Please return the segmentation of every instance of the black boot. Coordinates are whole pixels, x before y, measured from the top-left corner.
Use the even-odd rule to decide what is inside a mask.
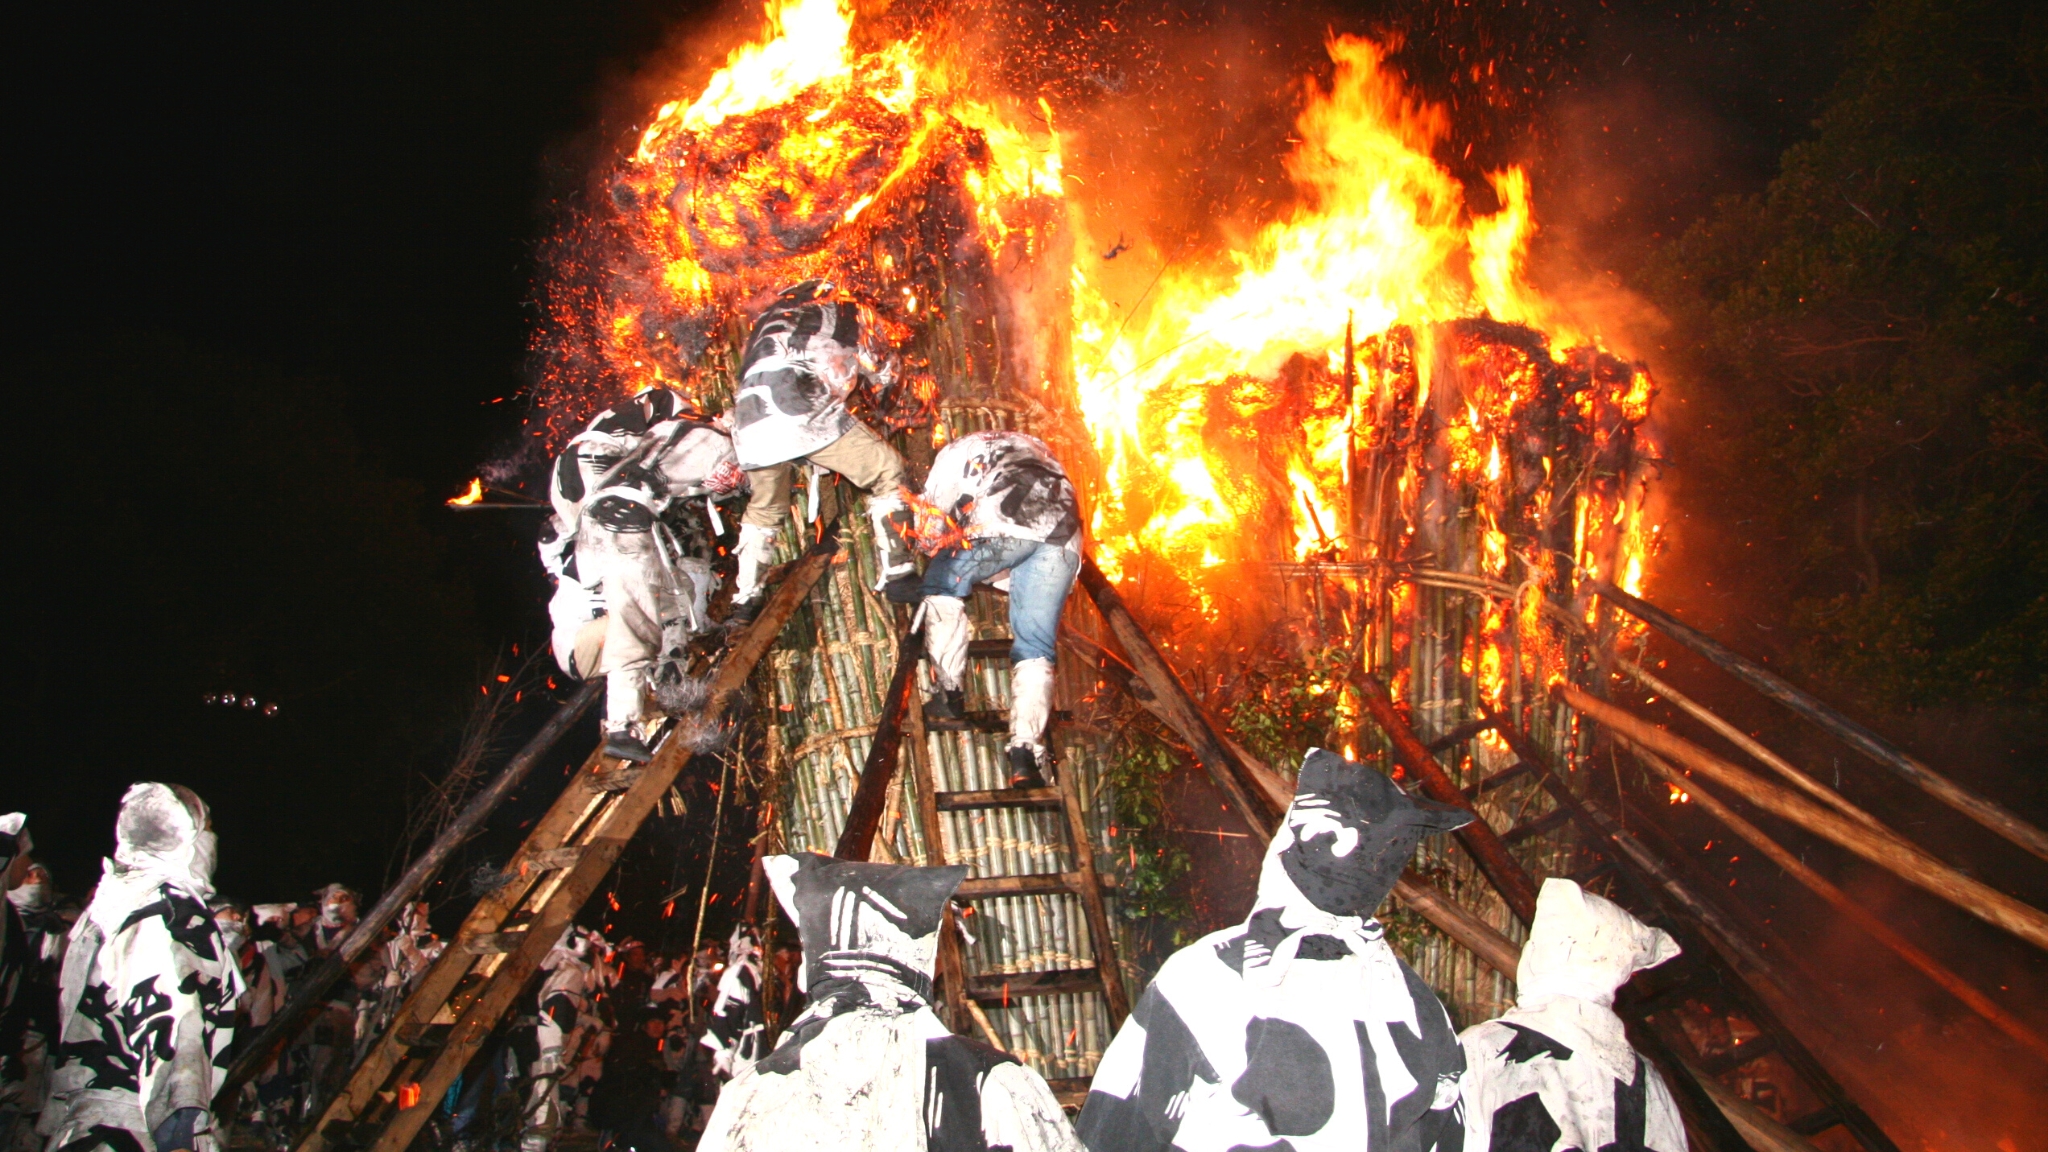
[[[654,754],[645,741],[629,729],[621,728],[607,734],[604,742],[603,755],[637,764],[645,764],[653,760]]]
[[[1015,745],[1006,750],[1009,766],[1009,787],[1013,789],[1029,789],[1044,788],[1049,786],[1041,771],[1035,751],[1028,745]]]
[[[957,721],[965,718],[965,707],[964,690],[943,690],[927,699],[923,707],[923,713],[926,721]]]

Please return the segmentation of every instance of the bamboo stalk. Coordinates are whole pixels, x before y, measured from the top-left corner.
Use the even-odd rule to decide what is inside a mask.
[[[1639,747],[1634,750],[1641,761],[1659,775],[1686,792],[1707,811],[1906,962],[1941,986],[2002,1032],[2040,1056],[2048,1059],[2048,1041],[2003,1009],[1949,968],[1899,935],[1896,931],[1755,826],[1654,752]]]
[[[1602,581],[1592,586],[1607,599],[1783,705],[1812,720],[1881,765],[2034,855],[2048,860],[2048,834],[1994,802],[1954,783],[1816,698],[1650,604]]]
[[[1903,841],[1902,837],[1833,789],[1821,783],[1783,759],[1735,726],[1683,694],[1633,661],[1623,658],[1617,662],[1620,667],[1652,691],[1661,695],[1803,791],[1874,832]]]
[[[1635,715],[1565,684],[1558,689],[1566,702],[1634,747],[1646,747],[1678,761],[1737,792],[1746,799],[1825,838],[1991,924],[2004,929],[2041,949],[2048,950],[2048,915],[1970,877],[1962,875],[1898,841],[1878,835],[1795,794],[1757,778]]]

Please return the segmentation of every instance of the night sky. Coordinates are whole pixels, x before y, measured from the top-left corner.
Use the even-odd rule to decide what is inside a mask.
[[[15,39],[10,126],[17,272],[8,373],[15,425],[15,615],[8,671],[10,762],[0,809],[22,808],[62,887],[81,894],[95,878],[121,788],[149,777],[192,784],[218,811],[224,890],[250,900],[300,899],[329,878],[375,888],[388,871],[408,805],[447,764],[479,691],[543,644],[543,583],[528,547],[531,521],[512,514],[454,515],[439,504],[518,435],[534,259],[554,198],[577,192],[591,163],[631,132],[638,74],[688,58],[712,18],[701,4],[517,2],[508,4],[40,6]],[[1716,195],[1761,187],[1781,149],[1801,133],[1859,6],[1844,3],[1451,5],[1417,2],[1349,7],[1113,6],[1197,35],[1241,25],[1276,30],[1312,60],[1325,29],[1408,28],[1404,63],[1434,96],[1457,100],[1487,159],[1528,158],[1590,259],[1620,263],[1680,229]],[[1452,82],[1458,59],[1483,48],[1525,69],[1509,100],[1487,107]],[[670,874],[699,843],[682,834],[635,857],[650,874]],[[492,842],[509,845],[550,788],[540,787],[503,815]],[[226,690],[278,705],[277,715],[202,702]],[[545,714],[528,699],[511,736]]]

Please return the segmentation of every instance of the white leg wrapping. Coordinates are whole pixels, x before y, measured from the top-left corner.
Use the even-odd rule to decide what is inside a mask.
[[[964,600],[952,596],[934,595],[923,600],[924,642],[941,687],[948,691],[959,691],[963,685],[969,645],[974,628],[967,614]]]
[[[1046,659],[1031,659],[1016,663],[1012,668],[1011,735],[1009,747],[1023,745],[1032,747],[1043,764],[1045,758],[1045,737],[1051,714],[1054,683],[1054,661]]]
[[[762,572],[768,567],[777,535],[775,531],[742,522],[734,554],[737,561],[737,570],[733,602],[740,605],[749,602],[760,593]]]
[[[890,516],[907,510],[907,505],[894,492],[869,496],[867,506],[877,552],[877,591],[890,581],[915,572],[915,560],[908,544],[902,539],[897,526],[890,524]]]

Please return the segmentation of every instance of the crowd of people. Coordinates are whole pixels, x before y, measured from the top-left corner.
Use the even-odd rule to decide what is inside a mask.
[[[35,861],[25,814],[0,815],[0,843],[8,897],[0,925],[0,1152],[213,1152],[228,1146],[288,1149],[334,1097],[446,944],[429,926],[427,904],[407,904],[326,990],[313,1018],[242,1091],[234,1141],[212,1129],[212,1102],[227,1066],[359,927],[361,897],[344,884],[328,884],[300,902],[246,904],[212,889],[213,838],[204,801],[180,786],[142,782],[128,791],[117,819],[115,856],[84,901],[62,895],[46,866]],[[500,1024],[430,1121],[441,1148],[544,1152],[572,1132],[650,1152],[695,1142],[721,1083],[759,1058],[770,1009],[786,1017],[802,1009],[794,945],[776,950],[764,999],[761,948],[752,926],[742,925],[729,939],[665,957],[630,937],[613,942],[588,927],[571,927],[545,958],[531,1002]]]
[[[947,1028],[933,1009],[936,956],[946,908],[967,871],[773,855],[761,867],[802,946],[778,947],[766,968],[752,928],[672,957],[572,924],[548,950],[527,1002],[500,1022],[434,1108],[428,1138],[444,1152],[544,1152],[588,1133],[591,1149],[722,1152],[931,1149],[935,1152],[1177,1152],[1334,1149],[1547,1152],[1562,1146],[1683,1152],[1686,1137],[1658,1073],[1633,1052],[1610,1005],[1616,986],[1676,953],[1670,938],[1566,880],[1546,881],[1520,968],[1518,1007],[1459,1036],[1435,994],[1396,956],[1374,916],[1422,837],[1461,826],[1470,812],[1413,798],[1378,771],[1311,749],[1284,824],[1270,843],[1249,917],[1170,956],[1102,1056],[1084,1107],[1071,1121],[1040,1074],[1013,1055]],[[1048,445],[1020,431],[981,431],[947,443],[913,493],[900,455],[848,407],[857,392],[894,387],[902,370],[873,312],[828,282],[809,280],[778,293],[755,317],[732,410],[708,417],[668,389],[648,389],[599,414],[555,462],[541,556],[553,579],[553,653],[567,675],[607,677],[604,753],[641,764],[655,756],[666,717],[689,707],[692,638],[758,613],[782,524],[815,515],[819,473],[838,472],[866,494],[878,591],[917,608],[933,672],[923,710],[936,721],[963,716],[969,597],[979,585],[1006,590],[1012,635],[1008,783],[1040,788],[1058,773],[1049,745],[1058,623],[1081,562],[1075,490]],[[115,851],[87,900],[67,904],[35,861],[25,815],[0,816],[0,858],[8,887],[0,965],[0,1152],[214,1152],[232,1144],[286,1150],[320,1117],[445,947],[416,903],[365,942],[358,892],[332,883],[302,903],[242,904],[214,892],[215,837],[205,802],[183,786],[144,782],[128,789],[115,820]],[[234,1140],[217,1127],[213,1105],[236,1053],[297,994],[323,997],[314,1016],[242,1091]],[[797,465],[812,470],[810,509],[789,507]],[[730,572],[734,591],[724,620],[711,620],[711,597]],[[733,534],[719,505],[745,499]],[[321,981],[340,956],[348,977]]]

